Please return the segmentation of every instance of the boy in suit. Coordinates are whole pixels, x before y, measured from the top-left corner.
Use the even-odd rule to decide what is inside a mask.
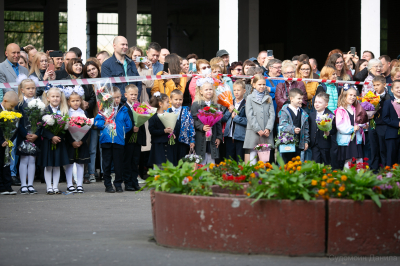
[[[8,146],[8,142],[5,140],[2,129],[0,127],[0,162],[1,166],[0,175],[0,195],[14,195],[18,194],[12,189],[12,183],[10,167],[9,165],[5,166],[4,167],[4,163],[6,148]],[[8,91],[4,96],[1,105],[1,111],[13,111],[18,104],[18,95],[13,91]],[[11,139],[12,142],[16,136],[16,131]]]
[[[143,125],[139,127],[134,126],[135,123],[133,115],[133,105],[137,102],[138,92],[138,88],[133,83],[125,87],[125,96],[127,100],[125,104],[132,124],[132,128],[126,135],[126,141],[124,149],[124,156],[123,160],[124,164],[123,172],[123,176],[125,187],[125,191],[136,191],[140,190],[140,188],[137,177],[138,177],[139,171],[138,167],[140,159],[141,151],[141,147],[146,145],[146,137],[145,126]],[[134,133],[137,133],[136,143],[132,137]]]
[[[102,159],[104,184],[106,188],[105,192],[109,193],[122,192],[123,172],[124,167],[122,159],[124,155],[125,138],[125,134],[132,129],[132,125],[131,120],[128,114],[128,110],[121,102],[121,98],[122,96],[119,88],[114,86],[112,89],[112,96],[114,100],[114,104],[113,106],[115,114],[113,120],[115,124],[115,130],[117,134],[113,137],[108,126],[109,123],[102,115],[98,114],[95,119],[94,125],[100,130],[100,143],[102,150]],[[111,181],[111,168],[112,162],[114,162],[115,176],[114,184],[115,190]]]
[[[310,113],[309,121],[310,129],[310,147],[312,151],[312,160],[318,163],[323,163],[326,165],[330,165],[331,163],[330,148],[331,150],[331,136],[336,134],[336,124],[333,119],[332,130],[324,132],[319,129],[316,122],[317,118],[323,115],[328,114],[333,114],[328,108],[327,110],[329,99],[329,94],[324,92],[320,92],[315,98],[314,105],[315,110]]]
[[[376,94],[380,96],[380,108],[375,114],[373,119],[374,119],[376,126],[375,128],[370,127],[368,136],[369,136],[371,151],[370,168],[375,171],[378,171],[380,165],[385,166],[387,162],[386,151],[387,151],[385,139],[385,134],[387,126],[383,120],[382,112],[385,101],[390,100],[390,96],[385,87],[386,83],[386,79],[382,76],[376,76],[372,81]]]
[[[294,88],[289,91],[290,104],[285,104],[280,111],[278,116],[279,118],[279,132],[286,132],[293,135],[298,138],[299,142],[295,152],[283,153],[281,155],[286,164],[289,161],[294,157],[300,156],[302,150],[306,151],[308,148],[308,144],[310,141],[308,115],[301,107],[303,102],[304,92],[298,88]]]
[[[400,136],[398,133],[400,126],[400,115],[396,111],[395,107],[400,111],[400,80],[395,80],[392,84],[393,97],[390,97],[390,100],[386,100],[383,105],[382,115],[383,117],[383,121],[387,125],[385,134],[385,138],[387,150],[387,154],[386,156],[387,160],[386,165],[391,166],[394,164],[399,162],[400,148],[399,150],[400,140]]]

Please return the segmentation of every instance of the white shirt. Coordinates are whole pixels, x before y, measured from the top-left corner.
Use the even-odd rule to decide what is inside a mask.
[[[171,109],[175,114],[178,114],[178,118],[177,118],[179,121],[181,110],[182,110],[182,106],[181,106],[178,108],[176,108],[172,106]]]
[[[324,111],[320,111],[322,112],[317,112],[317,118],[318,118],[324,114]]]
[[[240,106],[242,101],[244,100],[242,99],[241,101],[237,102],[236,103],[236,98],[234,101],[234,106],[236,110],[238,110]],[[233,135],[233,122],[231,122],[230,133],[229,132],[229,137],[232,137]]]
[[[51,109],[52,109],[53,113],[57,113],[58,109],[58,105],[57,107],[52,107],[54,106],[50,105]]]
[[[289,107],[293,112],[297,117],[297,114],[300,108],[292,106],[293,105],[289,104]]]
[[[348,105],[346,109],[347,109],[347,110],[352,116],[354,113],[352,107],[352,105]]]
[[[208,107],[209,106],[211,105],[211,101],[205,101],[205,103]]]
[[[75,110],[72,108],[70,108],[68,112],[68,115],[71,117],[81,116],[86,117],[85,113],[84,112],[81,108],[79,108],[76,110]]]
[[[29,103],[30,101],[34,99],[34,97],[30,98],[28,98],[24,96],[23,98],[25,102]]]
[[[1,103],[2,110],[5,111],[6,110]]]

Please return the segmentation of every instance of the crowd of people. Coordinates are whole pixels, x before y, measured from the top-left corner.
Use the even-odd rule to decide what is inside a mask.
[[[400,138],[399,131],[400,119],[394,106],[400,102],[400,61],[383,54],[377,60],[372,52],[364,51],[360,60],[356,53],[345,53],[338,49],[330,51],[323,67],[319,71],[317,61],[305,54],[297,55],[290,60],[282,61],[262,50],[257,57],[231,63],[228,50],[219,50],[211,60],[201,59],[194,53],[183,57],[164,48],[155,42],[150,43],[145,52],[137,46],[129,47],[126,37],[118,36],[113,41],[114,54],[103,51],[83,62],[81,49],[74,47],[64,53],[60,51],[39,52],[32,44],[22,47],[14,43],[8,45],[5,52],[6,60],[0,64],[0,83],[19,82],[18,90],[7,88],[0,90],[0,99],[2,110],[16,110],[23,115],[13,138],[12,161],[0,173],[0,195],[15,195],[12,185],[20,185],[20,194],[37,194],[33,184],[35,177],[46,183],[48,195],[63,193],[59,187],[60,176],[66,179],[65,191],[69,193],[84,192],[83,185],[103,181],[106,193],[123,192],[122,183],[126,191],[137,191],[144,182],[148,168],[169,161],[175,164],[191,151],[202,157],[202,165],[217,162],[227,158],[253,163],[257,161],[256,145],[267,143],[272,147],[270,162],[276,161],[275,138],[281,133],[293,134],[298,141],[295,151],[281,154],[285,162],[298,155],[303,159],[331,165],[336,169],[347,167],[354,159],[358,162],[367,159],[372,170],[399,162]],[[37,87],[37,81],[65,80],[70,79],[163,75],[198,74],[193,76],[169,79],[160,79],[112,84],[112,96],[114,101],[116,137],[105,132],[109,121],[99,114],[94,85],[85,85],[67,89],[58,87]],[[46,104],[47,113],[73,116],[79,115],[94,119],[94,125],[81,141],[76,141],[67,133],[56,136],[41,126],[37,132],[27,133],[26,106],[34,99],[39,99]],[[170,112],[179,114],[175,128],[166,128],[156,114],[144,125],[136,128],[132,109],[136,102],[149,102],[159,113]],[[366,113],[358,103],[357,96],[365,96],[369,91],[380,96],[380,108],[374,116],[375,126],[370,128]],[[223,112],[223,118],[213,126],[204,125],[198,117],[199,110],[206,107],[216,108]],[[224,84],[230,88],[234,102],[228,107],[217,105],[216,84]],[[321,131],[315,121],[325,114],[335,115],[332,131]],[[25,154],[17,148],[25,141],[31,142],[41,149],[35,154]],[[275,77],[336,80],[344,83],[274,79]],[[4,160],[7,143],[0,132],[0,161]],[[353,86],[345,82],[352,81],[366,81],[368,84]],[[175,145],[168,145],[170,135],[176,136]],[[127,141],[133,134],[137,134],[137,141],[133,143]],[[238,75],[248,75],[254,78],[237,78]],[[76,168],[76,181],[73,177],[74,164]],[[212,132],[211,138],[205,135],[208,131]],[[220,74],[234,75],[229,77]]]

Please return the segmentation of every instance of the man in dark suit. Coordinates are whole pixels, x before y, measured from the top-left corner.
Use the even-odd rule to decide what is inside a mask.
[[[335,137],[336,131],[335,120],[333,120],[332,125],[332,130],[324,132],[319,129],[316,120],[323,115],[328,114],[333,115],[331,111],[327,108],[329,100],[329,95],[324,92],[322,92],[316,95],[314,104],[315,110],[311,112],[309,117],[310,135],[310,145],[312,152],[312,160],[318,163],[323,163],[326,165],[331,165],[331,158],[330,154],[331,144],[332,139],[330,139]]]

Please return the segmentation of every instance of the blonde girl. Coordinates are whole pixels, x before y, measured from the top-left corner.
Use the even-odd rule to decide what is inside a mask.
[[[43,138],[41,151],[41,155],[39,159],[39,165],[45,168],[44,174],[47,187],[47,195],[61,194],[58,188],[60,173],[60,167],[69,164],[69,161],[67,151],[65,144],[65,133],[62,133],[57,137],[43,126],[42,136]],[[58,114],[63,116],[68,114],[68,105],[63,90],[57,87],[53,87],[44,92],[42,97],[43,101],[48,107],[44,110],[49,114]],[[56,144],[56,148],[52,150],[52,144]]]

